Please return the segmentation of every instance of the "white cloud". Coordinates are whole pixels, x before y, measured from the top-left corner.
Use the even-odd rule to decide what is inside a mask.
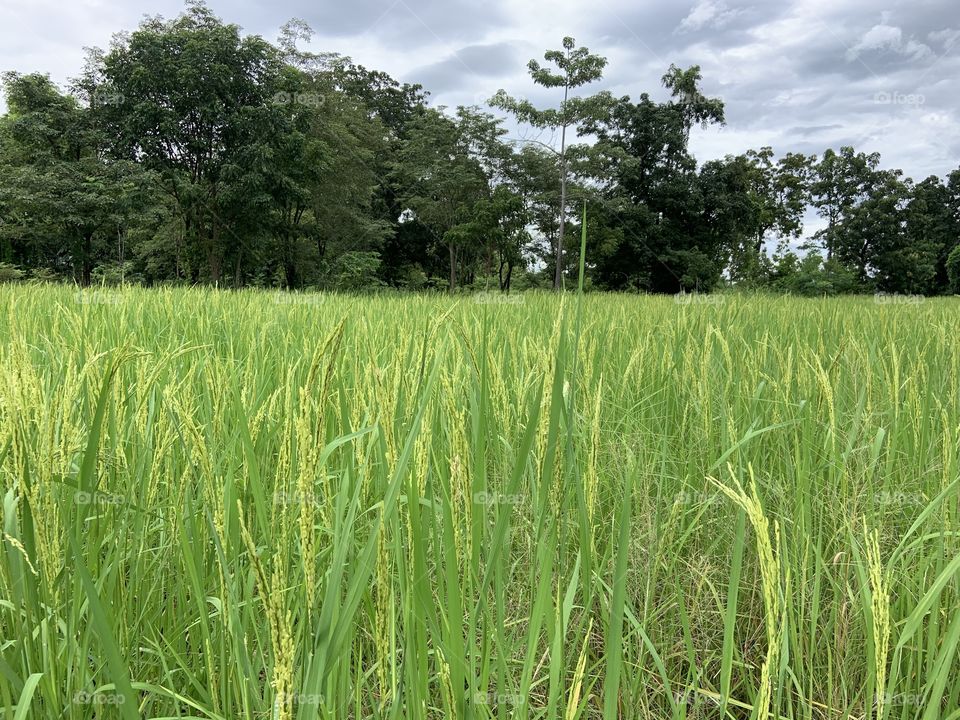
[[[862,38],[852,47],[846,53],[848,60],[855,60],[867,51],[890,51],[909,58],[919,60],[933,56],[933,52],[929,46],[911,39],[904,40],[902,28],[886,24],[887,18],[886,14],[881,23],[874,26],[864,34]]]
[[[784,90],[778,93],[770,102],[771,106],[788,107],[808,107],[822,95],[822,91],[814,88],[804,87],[799,87],[788,90]]]
[[[723,0],[698,0],[687,16],[682,20],[677,30],[681,32],[696,31],[706,27],[720,28],[739,14],[739,10],[730,10]]]
[[[960,42],[960,30],[948,29],[941,30],[928,33],[928,38],[931,43],[937,44],[943,47],[945,51],[949,51]]]

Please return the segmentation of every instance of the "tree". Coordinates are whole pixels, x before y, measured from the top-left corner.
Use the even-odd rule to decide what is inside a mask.
[[[777,249],[782,253],[787,251],[789,241],[800,237],[803,227],[803,216],[809,203],[809,191],[811,168],[815,158],[801,154],[789,153],[775,162],[773,148],[764,147],[759,150],[750,150],[744,155],[727,161],[740,163],[745,176],[744,193],[752,207],[752,236],[740,238],[731,255],[730,277],[737,282],[760,282],[768,264],[765,254],[765,246],[772,234],[777,240]]]
[[[719,166],[711,167],[703,177],[698,177],[697,164],[688,149],[690,122],[697,118],[720,122],[723,109],[693,88],[703,109],[692,113],[687,103],[653,101],[645,92],[635,104],[628,98],[620,99],[601,122],[586,123],[584,129],[597,135],[596,153],[603,168],[601,182],[604,210],[593,225],[602,244],[596,250],[595,276],[600,285],[611,289],[636,289],[663,293],[692,289],[708,289],[719,279],[725,264],[731,227],[743,225],[742,217],[735,220],[731,205],[725,208],[721,190],[735,180]],[[711,218],[724,221],[725,227],[711,225]],[[683,77],[700,78],[696,70]]]
[[[268,173],[276,139],[284,135],[282,104],[271,101],[282,91],[282,64],[277,50],[258,36],[241,36],[238,26],[223,23],[201,2],[189,2],[186,12],[174,20],[146,19],[134,33],[119,40],[103,58],[101,91],[117,100],[99,110],[114,140],[115,155],[136,160],[156,172],[178,209],[190,253],[188,262],[193,281],[199,279],[203,264],[212,283],[219,283],[232,259],[235,283],[240,284],[243,259],[257,256],[257,243],[265,234],[269,214],[263,211],[270,201]]]
[[[394,138],[403,138],[407,126],[425,106],[428,95],[419,84],[400,83],[384,72],[370,70],[360,65],[356,65],[345,58],[338,58],[332,62],[332,76],[335,87],[341,92],[362,102],[370,116],[377,118]]]
[[[835,259],[825,260],[818,252],[809,252],[802,259],[792,252],[787,252],[779,257],[771,272],[771,284],[773,288],[785,292],[805,296],[829,296],[857,292],[859,287],[854,273],[843,266]]]
[[[703,227],[708,233],[707,239],[698,244],[712,247],[727,257],[727,269],[732,281],[746,285],[757,284],[763,272],[763,239],[767,230],[775,224],[772,218],[775,208],[771,197],[772,188],[765,185],[766,174],[758,170],[755,159],[748,154],[707,162],[701,169],[697,178],[697,184],[703,204]]]
[[[772,231],[780,241],[799,238],[803,228],[803,216],[810,201],[810,187],[813,164],[817,158],[790,152],[775,162],[772,148],[764,147],[758,151],[750,150],[745,155],[751,166],[751,191],[759,212],[755,249],[759,254]]]
[[[334,89],[346,99],[351,99],[370,121],[370,144],[364,146],[365,161],[375,177],[366,214],[384,230],[380,247],[380,277],[393,284],[417,288],[426,282],[425,268],[431,266],[430,235],[420,223],[398,223],[404,211],[402,200],[407,191],[394,181],[383,182],[382,178],[396,177],[391,170],[397,166],[399,154],[408,135],[407,128],[426,108],[427,94],[419,84],[399,83],[386,73],[354,64],[347,58],[336,58],[330,64],[330,74]]]
[[[523,263],[523,250],[530,238],[526,228],[529,218],[522,196],[504,183],[495,187],[489,197],[478,200],[472,210],[472,219],[464,225],[465,236],[475,239],[477,245],[484,248],[485,275],[492,276],[495,261],[499,289],[504,292],[510,292],[514,268]]]
[[[93,122],[91,110],[80,105],[74,97],[62,94],[45,75],[5,75],[4,86],[10,110],[2,125],[0,153],[5,179],[0,195],[0,203],[6,215],[0,231],[5,247],[5,256],[19,264],[45,267],[59,273],[68,272],[82,285],[90,284],[95,266],[111,258],[113,249],[120,243],[119,257],[112,258],[118,263],[123,261],[122,238],[142,199],[147,176],[132,162],[106,163],[101,155],[101,139]]]
[[[562,47],[527,65],[534,85],[564,94],[557,107],[542,109],[499,91],[491,102],[529,126],[554,134],[545,141],[504,142],[503,122],[475,108],[428,109],[426,91],[330,52],[309,52],[298,47],[313,36],[306,22],[291,20],[274,45],[222,21],[200,0],[188,0],[185,12],[173,19],[149,18],[130,34],[119,34],[108,51],[90,50],[79,77],[63,92],[42,74],[4,76],[8,111],[0,119],[0,260],[5,277],[57,277],[85,284],[99,281],[176,282],[362,290],[383,284],[404,288],[484,286],[551,285],[560,290],[574,255],[567,244],[567,215],[574,200],[591,201],[588,270],[593,287],[666,293],[710,289],[723,281],[809,294],[875,290],[929,294],[949,291],[960,243],[960,171],[914,184],[896,169],[880,169],[880,156],[845,147],[815,156],[791,153],[779,157],[770,146],[700,164],[689,149],[694,128],[725,123],[725,105],[701,92],[701,68],[671,66],[662,77],[666,101],[578,94],[605,71],[606,60],[565,37]],[[824,251],[801,259],[792,252],[810,205],[826,221],[807,249]]]
[[[379,269],[379,254],[392,230],[391,221],[373,210],[387,144],[383,123],[359,99],[337,89],[340,60],[297,50],[296,39],[310,39],[311,31],[304,22],[285,25],[280,47],[285,61],[283,87],[272,100],[283,115],[282,131],[275,140],[273,160],[267,168],[274,208],[271,230],[286,287],[323,284],[322,275],[332,274],[355,287],[357,274],[342,272],[344,253],[362,253],[350,267],[367,271],[375,263]]]
[[[949,281],[949,292],[956,294],[960,294],[960,245],[957,245],[949,255],[946,261],[946,270]]]
[[[551,152],[538,145],[526,144],[511,156],[509,169],[510,185],[521,199],[529,224],[536,230],[536,238],[530,238],[525,245],[532,256],[546,267],[550,267],[555,261],[555,250],[559,228],[558,216],[556,212],[560,196],[560,178],[556,171],[555,158]],[[549,282],[553,282],[555,273],[550,273]]]
[[[944,243],[938,259],[937,282],[937,287],[944,291],[948,291],[949,279],[946,266],[947,259],[960,244],[960,168],[950,174],[946,179],[944,192],[929,201],[934,205],[938,202],[943,202],[946,206],[935,224],[942,224],[941,230],[945,233],[943,237]]]
[[[466,130],[469,124],[462,112],[458,118],[450,118],[439,110],[427,109],[411,122],[395,167],[394,178],[404,190],[403,201],[409,210],[405,220],[418,222],[428,229],[435,243],[446,247],[448,262],[448,288],[451,293],[457,289],[459,256],[474,236],[471,220],[472,207],[487,194],[487,178],[480,163],[470,153],[470,137]]]
[[[903,210],[909,194],[909,188],[900,178],[900,171],[883,171],[865,172],[859,202],[848,213],[835,239],[835,258],[855,271],[858,281],[866,287],[872,282],[880,291],[919,293],[935,273],[936,254],[930,256],[927,249],[906,248]]]
[[[712,124],[725,124],[724,103],[721,99],[707,97],[702,94],[699,87],[702,77],[700,66],[696,64],[685,70],[672,65],[662,78],[662,85],[671,91],[672,101],[679,113],[681,123],[684,145],[688,143],[692,129],[696,124],[705,128]]]
[[[490,100],[490,104],[512,114],[520,121],[536,128],[560,131],[560,149],[558,155],[560,175],[560,193],[558,218],[558,231],[554,250],[555,260],[554,289],[561,289],[563,282],[564,235],[567,211],[568,160],[567,155],[567,130],[587,121],[601,119],[613,101],[609,93],[602,92],[590,97],[570,97],[570,91],[600,79],[607,62],[606,58],[591,54],[586,47],[575,48],[575,40],[571,37],[564,37],[561,50],[549,50],[544,55],[544,59],[557,67],[556,73],[532,59],[528,64],[528,71],[535,84],[548,88],[564,88],[563,99],[558,109],[539,109],[527,100],[519,100],[508,95],[502,89]]]
[[[844,220],[861,199],[880,160],[879,154],[857,153],[852,147],[844,146],[838,153],[831,149],[826,150],[820,161],[813,166],[813,181],[810,188],[813,205],[820,216],[827,221],[827,227],[817,232],[815,238],[826,252],[827,260],[832,257],[840,241],[838,236]]]
[[[939,178],[932,176],[914,186],[904,209],[904,228],[903,247],[890,258],[891,276],[908,281],[903,289],[908,292],[931,294],[945,291],[950,283],[946,270],[946,259],[960,236],[960,225],[955,220],[951,211],[950,189]]]

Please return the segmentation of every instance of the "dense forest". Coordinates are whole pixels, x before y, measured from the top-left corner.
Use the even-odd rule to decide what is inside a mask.
[[[88,50],[87,63],[65,91],[43,74],[4,74],[7,114],[0,119],[0,279],[66,280],[80,284],[167,283],[359,291],[378,288],[439,289],[561,287],[578,267],[580,208],[588,206],[587,280],[596,289],[666,293],[709,290],[726,285],[808,294],[875,292],[929,295],[960,292],[960,171],[915,182],[896,170],[882,169],[880,156],[845,147],[816,156],[760,149],[699,164],[688,147],[695,128],[725,123],[724,103],[702,93],[699,67],[665,69],[663,103],[644,93],[637,100],[589,90],[601,85],[606,60],[565,37],[560,48],[529,64],[530,81],[555,93],[556,106],[543,109],[499,91],[487,107],[432,108],[427,90],[356,64],[344,56],[303,51],[312,31],[300,20],[285,25],[275,45],[221,20],[201,2],[191,2],[176,19],[150,18],[132,32],[117,35],[109,50]],[[822,217],[817,233],[804,232],[804,218]],[[507,120],[525,131],[526,142],[510,137]]]

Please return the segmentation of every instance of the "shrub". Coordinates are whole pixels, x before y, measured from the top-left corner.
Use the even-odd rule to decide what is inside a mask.
[[[0,263],[0,282],[13,282],[21,280],[24,276],[24,272],[14,265],[7,263]]]
[[[373,290],[381,287],[383,283],[378,276],[381,262],[379,253],[371,252],[351,251],[343,254],[335,260],[331,267],[330,276],[330,285],[332,289],[352,292]]]
[[[952,251],[947,258],[946,265],[946,269],[949,281],[949,288],[952,293],[956,294],[960,294],[960,242]]]

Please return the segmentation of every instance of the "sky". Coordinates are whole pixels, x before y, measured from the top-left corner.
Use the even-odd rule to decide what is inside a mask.
[[[431,103],[449,106],[482,104],[500,88],[541,105],[557,104],[557,92],[534,87],[525,66],[568,35],[610,61],[602,80],[586,88],[586,93],[604,89],[618,96],[667,98],[659,80],[672,63],[682,67],[701,65],[703,94],[725,100],[727,125],[696,132],[691,145],[700,162],[770,145],[778,156],[790,152],[817,153],[844,145],[882,154],[882,167],[897,167],[918,181],[932,174],[943,176],[960,166],[960,2],[956,0],[916,0],[879,3],[874,0],[674,0],[535,0],[215,0],[207,3],[225,20],[273,41],[285,20],[303,18],[316,32],[308,49],[340,53],[369,68],[383,70],[404,81],[421,83],[431,94]],[[145,15],[176,16],[184,6],[176,0],[0,0],[0,70],[44,71],[63,86],[82,69],[85,46],[107,47],[114,32],[134,29]]]

